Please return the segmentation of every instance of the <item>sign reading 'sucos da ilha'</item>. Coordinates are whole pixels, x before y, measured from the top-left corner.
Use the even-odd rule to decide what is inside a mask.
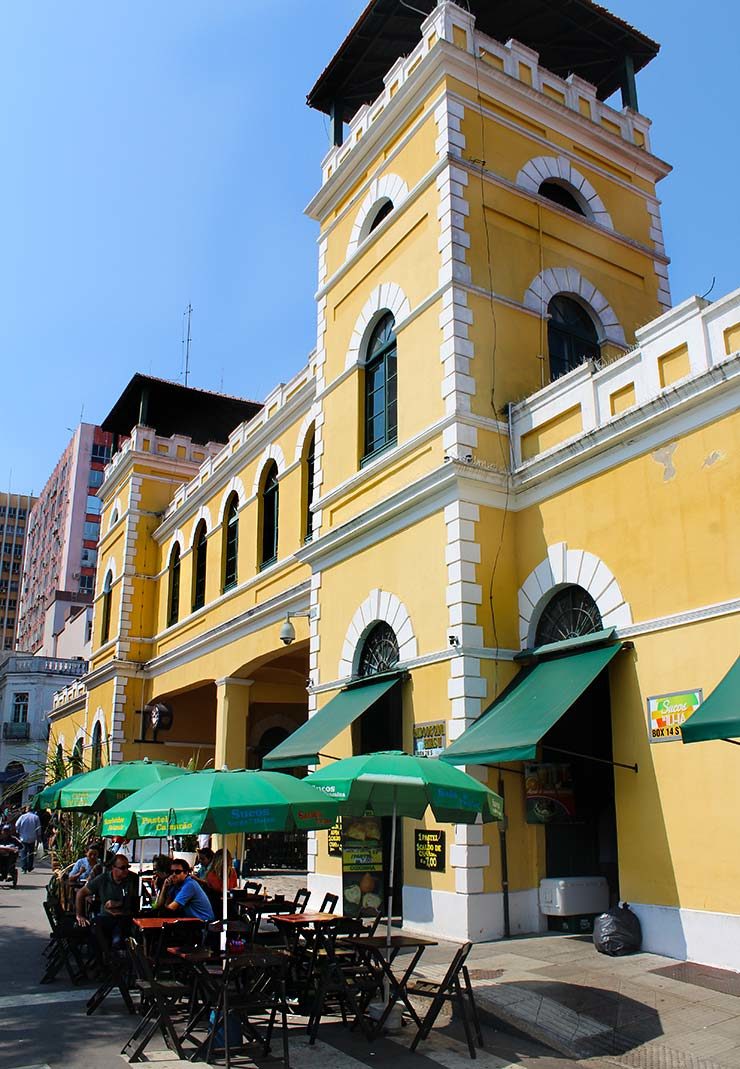
[[[648,734],[651,743],[681,740],[681,726],[696,710],[702,702],[703,694],[701,688],[685,691],[648,697],[647,705]]]

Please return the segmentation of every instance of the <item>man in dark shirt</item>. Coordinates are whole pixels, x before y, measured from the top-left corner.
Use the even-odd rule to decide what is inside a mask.
[[[190,865],[185,859],[175,858],[172,862],[170,874],[163,884],[156,903],[156,909],[165,909],[179,916],[192,917],[208,922],[215,920],[214,913],[207,895],[201,886],[190,874]]]
[[[98,897],[101,907],[97,921],[106,933],[110,935],[113,947],[118,946],[129,932],[132,917],[139,911],[139,890],[138,877],[129,871],[129,860],[122,855],[116,857],[112,869],[92,879],[77,892],[76,899],[77,924],[85,926],[89,923],[84,913],[84,903],[88,895],[94,895]]]

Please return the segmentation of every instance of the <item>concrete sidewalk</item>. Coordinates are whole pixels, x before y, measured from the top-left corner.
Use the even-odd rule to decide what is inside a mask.
[[[553,934],[475,945],[468,960],[477,1001],[486,1015],[588,1066],[618,1065],[632,1069],[727,1069],[740,1066],[740,975],[643,953],[621,958],[608,958],[596,952],[590,937]],[[418,972],[429,979],[440,979],[451,956],[451,944],[428,949]]]

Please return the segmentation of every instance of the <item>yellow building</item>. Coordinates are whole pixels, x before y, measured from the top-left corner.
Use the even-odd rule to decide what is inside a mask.
[[[538,894],[541,879],[605,876],[642,918],[646,949],[740,969],[737,876],[730,830],[737,801],[734,746],[682,747],[679,723],[721,680],[737,656],[738,399],[740,292],[711,304],[696,297],[672,309],[656,186],[670,168],[650,152],[650,122],[638,112],[633,73],[656,55],[657,45],[585,0],[567,27],[541,3],[515,28],[497,8],[472,1],[469,12],[445,0],[425,19],[399,4],[371,4],[309,96],[309,103],[332,114],[335,139],[307,213],[319,224],[318,334],[307,364],[219,445],[171,433],[135,413],[105,479],[93,656],[85,709],[54,708],[54,730],[69,741],[101,722],[112,760],[148,755],[241,767],[308,765],[331,757],[394,748],[445,752],[506,796],[507,826],[434,828],[440,848],[434,869],[415,847],[420,825],[406,820],[400,854],[404,924],[461,939],[537,931],[548,925]],[[341,863],[320,834],[309,841],[309,884],[321,892],[341,887]],[[621,84],[624,108],[603,103]],[[526,703],[536,689],[540,721]]]

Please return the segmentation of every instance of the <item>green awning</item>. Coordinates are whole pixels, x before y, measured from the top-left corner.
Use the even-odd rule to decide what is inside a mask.
[[[585,644],[582,640],[570,640],[556,645],[565,655],[537,661],[523,670],[472,726],[468,729],[440,755],[440,759],[456,765],[473,764],[489,765],[536,758],[538,742],[571,706],[622,648],[620,644],[603,645],[605,639],[603,632]],[[543,651],[553,652],[553,645],[532,652],[532,657],[539,657]],[[602,645],[595,647],[592,640],[600,641]],[[577,652],[566,654],[570,647]]]
[[[711,694],[683,724],[681,730],[683,743],[717,740],[731,740],[740,738],[740,656]]]
[[[271,769],[319,764],[319,755],[325,746],[399,683],[401,677],[397,675],[377,682],[351,687],[342,691],[333,698],[312,717],[266,756],[263,761],[263,768]]]

